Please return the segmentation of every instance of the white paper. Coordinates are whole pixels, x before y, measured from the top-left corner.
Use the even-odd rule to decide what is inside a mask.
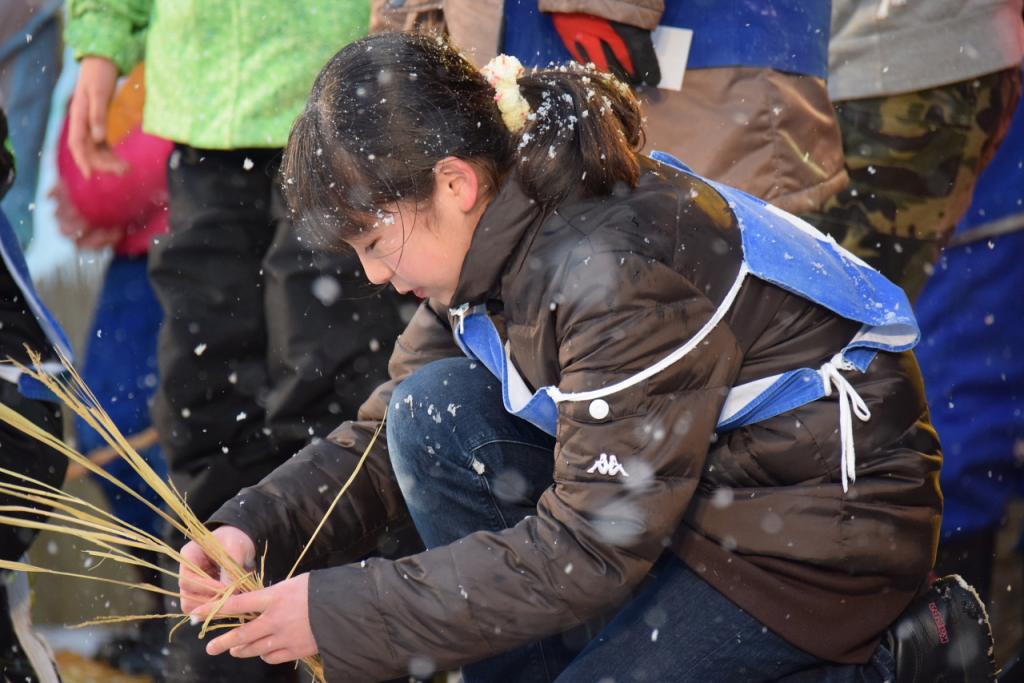
[[[693,31],[689,29],[666,26],[658,26],[652,34],[652,38],[662,77],[658,85],[659,88],[679,91],[682,87],[693,35]]]

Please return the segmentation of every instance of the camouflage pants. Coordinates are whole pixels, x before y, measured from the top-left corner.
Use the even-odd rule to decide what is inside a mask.
[[[850,186],[829,200],[820,211],[802,216],[901,286],[913,300],[920,293],[954,227],[968,210],[976,181],[1005,136],[1021,93],[1021,71],[1016,67],[958,83],[900,95],[842,101],[835,104],[841,131]]]

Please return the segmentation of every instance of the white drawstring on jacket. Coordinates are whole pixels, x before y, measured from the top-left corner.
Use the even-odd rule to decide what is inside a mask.
[[[465,325],[464,325],[466,316],[469,310],[469,303],[463,303],[458,308],[449,308],[449,314],[458,321],[456,326],[459,334],[464,334],[465,330]]]
[[[850,371],[856,368],[843,357],[842,353],[838,353],[820,367],[819,372],[822,378],[826,397],[831,395],[834,387],[838,394],[840,421],[841,457],[840,465],[842,485],[844,492],[848,491],[849,484],[856,481],[856,461],[853,434],[852,415],[856,415],[863,422],[870,420],[871,414],[867,405],[840,370]]]

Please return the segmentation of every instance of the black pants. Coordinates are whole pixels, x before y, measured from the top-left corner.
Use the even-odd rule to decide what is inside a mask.
[[[209,151],[180,146],[171,157],[169,176],[171,233],[153,246],[148,270],[165,315],[158,352],[161,380],[152,413],[174,478],[188,489],[190,505],[203,518],[242,487],[254,483],[313,437],[323,435],[354,414],[358,406],[386,376],[386,363],[401,324],[397,294],[368,286],[353,253],[329,253],[311,248],[289,221],[275,180],[279,150]]]
[[[59,487],[64,478],[68,461],[63,455],[4,423],[0,423],[0,467],[26,475],[45,483]],[[37,683],[42,668],[38,671],[17,632],[8,596],[9,578],[6,571],[0,570],[0,681],[23,681]],[[61,435],[60,409],[54,404],[25,398],[19,394],[15,384],[0,380],[0,402],[17,411],[53,435]],[[38,531],[0,524],[0,560],[18,561],[37,535]],[[18,498],[0,495],[0,505],[32,505]],[[46,520],[46,514],[32,515],[18,514],[14,516]],[[0,475],[3,481],[21,484],[26,483],[6,475]],[[34,662],[42,667],[44,662]]]
[[[0,423],[0,467],[15,471],[54,486],[61,486],[67,467],[67,459],[59,453],[4,423]],[[22,414],[50,433],[59,436],[62,430],[59,407],[53,404],[22,397],[14,384],[0,380],[0,402]],[[18,561],[39,531],[19,528],[7,525],[0,525],[0,559]],[[32,505],[20,499],[0,495],[0,505]],[[2,480],[20,484],[25,483],[4,475]],[[40,515],[39,519],[45,519],[45,515]]]
[[[169,162],[170,234],[159,240],[150,253],[149,273],[165,315],[157,353],[161,378],[152,414],[175,482],[200,518],[205,518],[242,487],[255,483],[315,436],[323,436],[342,421],[355,416],[357,407],[386,376],[386,363],[402,323],[398,308],[404,303],[392,290],[382,291],[367,284],[354,254],[317,251],[290,222],[276,183],[279,150],[210,151],[178,145]],[[292,680],[296,672],[290,664],[273,673],[258,660],[236,665],[229,657],[209,658],[191,633],[177,633],[167,668],[169,680],[193,681]]]

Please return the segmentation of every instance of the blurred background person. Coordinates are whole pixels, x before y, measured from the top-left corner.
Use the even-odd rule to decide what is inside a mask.
[[[823,210],[803,216],[905,289],[916,304],[923,337],[918,352],[933,418],[945,451],[942,478],[945,506],[936,573],[960,572],[991,606],[994,540],[1010,499],[1020,488],[1019,460],[1014,456],[1021,420],[1014,373],[1017,362],[1010,341],[1019,338],[1015,317],[1006,314],[1019,287],[1013,234],[1003,234],[987,249],[988,229],[1013,224],[1020,209],[1020,142],[1007,137],[1020,97],[1024,31],[1021,0],[934,0],[927,2],[833,0],[829,87],[839,119],[850,186],[829,201]]]
[[[61,71],[61,11],[64,0],[4,0],[0,5],[0,105],[7,113],[10,138],[19,168],[16,180],[0,204],[6,213],[22,247],[27,246],[33,232],[33,214],[39,166],[39,154],[43,146],[52,91]]]
[[[829,45],[829,89],[839,120],[850,186],[829,201],[821,211],[803,216],[901,286],[915,300],[933,270],[942,247],[969,206],[976,181],[1004,139],[1020,95],[1021,77],[1018,67],[1024,54],[1024,27],[1021,20],[1023,0],[930,0],[926,2],[832,0],[832,36]]]
[[[1024,138],[1024,107],[1018,106],[1010,131],[991,163],[979,178],[972,205],[952,236],[915,307],[923,335],[918,351],[933,418],[947,455],[942,474],[944,517],[936,571],[943,573],[956,572],[966,577],[1001,618],[993,622],[1017,624],[1017,632],[1005,635],[1018,637],[1021,620],[1019,586],[1021,575],[1013,576],[1010,585],[993,585],[997,532],[1007,523],[1008,503],[1024,494],[1024,352],[1021,348],[1024,330],[1020,299],[1024,286]],[[1006,680],[1024,680],[1024,671],[1018,670],[1015,678]]]
[[[32,365],[26,346],[41,354],[44,370],[56,373],[62,369],[54,349],[59,349],[70,359],[70,346],[63,332],[39,298],[32,284],[16,234],[4,212],[0,207],[0,360],[14,359],[25,365]],[[59,679],[49,647],[34,632],[31,624],[29,583],[24,573],[0,570],[0,677],[5,681],[26,681],[30,683],[57,683]],[[58,488],[64,479],[67,463],[66,457],[5,423],[0,423],[0,467],[27,476]],[[0,364],[0,401],[55,436],[62,435],[61,412],[50,393],[7,362]],[[38,531],[0,524],[0,560],[19,561],[37,535]],[[14,183],[14,157],[9,142],[6,116],[0,107],[0,199]],[[0,495],[0,505],[20,505],[22,500]],[[9,475],[1,475],[7,483],[21,483]]]
[[[149,275],[164,314],[158,348],[159,382],[151,415],[173,478],[199,517],[204,518],[241,487],[255,483],[312,438],[323,436],[358,407],[361,397],[386,378],[386,361],[401,324],[398,295],[365,287],[356,256],[319,249],[292,224],[281,197],[277,178],[281,149],[319,68],[344,44],[366,33],[369,9],[365,0],[319,0],[297,3],[280,0],[253,0],[241,10],[225,3],[182,3],[175,0],[71,0],[66,37],[82,65],[70,112],[68,148],[85,177],[97,171],[123,172],[127,164],[107,145],[107,113],[118,76],[130,71],[146,54],[144,130],[175,142],[168,162],[169,232],[150,251]],[[169,680],[235,681],[295,680],[296,669],[206,656],[194,629],[185,629],[174,640],[166,667]]]
[[[589,62],[636,85],[645,110],[647,131],[645,152],[654,149],[669,152],[706,177],[733,185],[793,213],[814,210],[846,184],[840,136],[824,80],[828,71],[829,3],[792,0],[694,2],[690,0],[632,0],[613,3],[595,0],[374,0],[373,30],[394,29],[444,30],[478,67],[500,52],[516,56],[527,67],[572,61]]]

